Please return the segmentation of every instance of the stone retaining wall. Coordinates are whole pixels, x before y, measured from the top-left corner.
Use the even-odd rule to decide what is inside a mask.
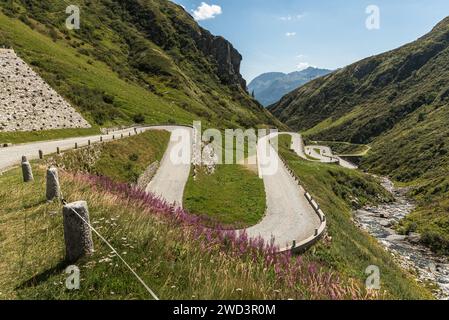
[[[34,131],[69,128],[90,128],[89,123],[21,59],[16,54],[12,49],[0,49],[0,132],[29,131]]]

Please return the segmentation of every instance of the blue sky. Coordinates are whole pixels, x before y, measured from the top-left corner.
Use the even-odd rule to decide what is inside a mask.
[[[342,67],[366,57],[393,49],[416,39],[431,30],[433,26],[449,14],[449,0],[197,0],[174,0],[198,19],[199,24],[217,35],[221,35],[230,40],[243,56],[241,72],[248,82],[261,73],[273,71],[292,72],[309,65],[325,68],[334,69]],[[369,30],[366,26],[366,21],[370,14],[365,12],[369,5],[376,5],[380,11],[380,29]]]

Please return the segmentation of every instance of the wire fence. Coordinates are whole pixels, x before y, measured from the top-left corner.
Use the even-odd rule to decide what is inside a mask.
[[[118,252],[105,237],[100,234],[92,225],[77,212],[72,208],[66,205],[69,203],[63,198],[62,197],[61,202],[62,204],[70,209],[73,213],[85,223],[112,251],[121,261],[127,268],[136,278],[148,292],[152,297],[153,299],[158,300],[160,299],[158,297],[154,292],[144,281],[137,273],[124,259]]]

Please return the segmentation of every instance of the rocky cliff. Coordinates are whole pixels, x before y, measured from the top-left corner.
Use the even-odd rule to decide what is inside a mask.
[[[121,6],[126,9],[130,17],[138,27],[145,31],[150,37],[152,41],[166,49],[171,49],[176,48],[182,51],[198,51],[215,67],[215,74],[225,84],[239,87],[246,90],[246,82],[240,74],[240,64],[242,60],[241,54],[234,48],[232,44],[223,37],[213,35],[208,31],[198,25],[189,14],[180,6],[173,3],[166,4],[162,4],[162,0],[158,7],[146,1],[126,0],[125,1],[119,0]],[[161,6],[164,6],[165,11],[169,19],[165,20],[160,14]]]
[[[241,55],[233,46],[229,41],[220,36],[213,36],[207,30],[202,30],[201,37],[198,44],[203,53],[213,58],[218,67],[217,74],[223,82],[223,83],[231,85],[237,85],[246,91],[246,82],[240,73],[240,66],[242,59]]]

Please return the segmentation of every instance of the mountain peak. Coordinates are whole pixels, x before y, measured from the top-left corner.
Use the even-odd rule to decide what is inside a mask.
[[[254,91],[256,99],[265,106],[268,106],[278,101],[283,96],[310,81],[318,77],[323,76],[331,72],[331,70],[315,68],[316,67],[308,67],[306,69],[289,73],[275,72],[270,72],[262,74],[254,79],[248,86],[248,90],[252,92]]]

